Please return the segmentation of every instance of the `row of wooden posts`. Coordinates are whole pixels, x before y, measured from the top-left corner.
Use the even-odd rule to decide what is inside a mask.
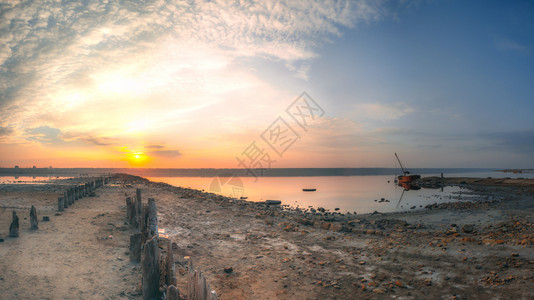
[[[71,205],[77,200],[89,195],[97,188],[109,182],[109,177],[101,177],[97,179],[84,184],[68,188],[64,191],[63,196],[58,198],[58,211],[63,211]],[[12,221],[10,225],[9,236],[12,237],[19,237],[19,218],[17,215],[15,210],[13,210],[12,217]],[[30,229],[34,230],[38,230],[38,224],[37,213],[36,208],[32,205],[30,212]],[[50,218],[44,215],[43,220],[47,221]]]
[[[174,259],[172,249],[172,242],[168,239],[159,239],[158,227],[157,210],[155,199],[149,197],[147,203],[142,204],[142,194],[141,189],[137,189],[136,194],[135,201],[130,197],[126,197],[127,213],[127,218],[130,225],[135,231],[130,237],[130,261],[134,263],[140,263],[142,272],[142,292],[144,300],[155,299],[177,300],[181,299],[194,300],[214,300],[218,299],[216,293],[212,291],[204,276],[199,269],[195,270],[192,262],[189,258],[188,289],[187,294],[182,296],[176,285],[176,281],[174,263]],[[160,253],[160,247],[166,249],[166,253]]]

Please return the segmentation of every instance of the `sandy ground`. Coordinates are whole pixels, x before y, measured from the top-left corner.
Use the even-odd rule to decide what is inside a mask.
[[[0,299],[96,299],[125,298],[129,294],[137,294],[140,273],[136,265],[131,265],[125,252],[128,251],[129,233],[123,225],[123,215],[120,189],[109,187],[102,187],[96,190],[96,197],[87,197],[77,201],[63,213],[57,213],[57,199],[67,185],[24,185],[12,186],[0,185],[0,238],[5,239],[0,245]],[[20,218],[20,236],[16,238],[8,238],[13,208]],[[29,214],[31,205],[35,205],[39,221],[39,230],[30,230]],[[42,222],[42,216],[50,216],[50,222]]]
[[[159,226],[172,239],[179,290],[186,292],[186,272],[188,259],[192,259],[203,272],[221,299],[376,299],[391,298],[414,299],[534,299],[534,199],[534,191],[528,186],[477,186],[478,203],[464,202],[430,206],[424,211],[393,214],[349,215],[328,212],[288,211],[280,207],[229,199],[224,197],[147,181],[136,177],[120,176],[113,185],[97,189],[97,196],[80,200],[59,217],[55,215],[56,203],[61,187],[22,187],[6,185],[0,187],[0,235],[5,241],[0,244],[1,298],[105,298],[138,297],[140,274],[137,266],[128,262],[127,245],[130,232],[124,224],[125,197],[134,195],[136,187],[142,189],[143,199],[156,198],[158,208]],[[51,215],[51,222],[40,223],[39,231],[30,232],[28,216],[31,203],[37,206],[39,216]],[[12,208],[17,209],[21,218],[21,238],[7,238]]]

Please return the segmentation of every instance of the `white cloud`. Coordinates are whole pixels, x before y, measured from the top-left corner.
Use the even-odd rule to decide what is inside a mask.
[[[529,49],[528,47],[517,42],[506,38],[495,38],[494,40],[494,44],[497,50],[503,51],[522,52],[523,52]]]
[[[415,111],[414,108],[404,103],[398,103],[387,105],[376,103],[365,103],[361,104],[355,104],[355,113],[359,116],[366,119],[383,120],[381,121],[395,120],[400,118]]]
[[[97,130],[96,136],[114,130],[121,131],[121,124],[129,124],[128,119],[140,115],[163,122],[173,122],[181,113],[204,107],[218,101],[237,90],[251,89],[261,84],[250,70],[236,69],[231,63],[240,57],[257,57],[284,62],[297,78],[307,79],[310,66],[309,60],[317,56],[315,49],[333,35],[340,35],[340,28],[381,18],[381,5],[371,1],[246,1],[240,5],[227,1],[199,1],[194,4],[184,1],[156,1],[149,4],[138,2],[126,2],[122,5],[112,1],[103,0],[85,2],[33,1],[12,1],[3,3],[0,25],[0,89],[4,91],[0,97],[1,116],[4,124],[12,124],[15,129],[39,123],[75,131]],[[104,121],[94,122],[102,113],[108,116]]]

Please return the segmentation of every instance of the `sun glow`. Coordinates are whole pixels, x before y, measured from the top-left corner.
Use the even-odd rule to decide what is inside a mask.
[[[150,162],[151,158],[143,152],[139,151],[130,151],[126,149],[123,149],[122,152],[124,152],[124,160],[128,162],[131,166],[141,167],[145,166],[148,162]]]

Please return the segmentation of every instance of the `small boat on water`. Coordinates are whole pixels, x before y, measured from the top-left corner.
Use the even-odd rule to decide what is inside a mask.
[[[398,161],[403,173],[403,175],[399,175],[398,178],[399,183],[405,183],[410,184],[415,181],[421,178],[421,176],[419,175],[412,174],[411,176],[409,171],[405,170],[397,154],[395,152],[395,155]]]
[[[311,192],[316,191],[316,188],[303,188],[302,191],[307,192]]]

